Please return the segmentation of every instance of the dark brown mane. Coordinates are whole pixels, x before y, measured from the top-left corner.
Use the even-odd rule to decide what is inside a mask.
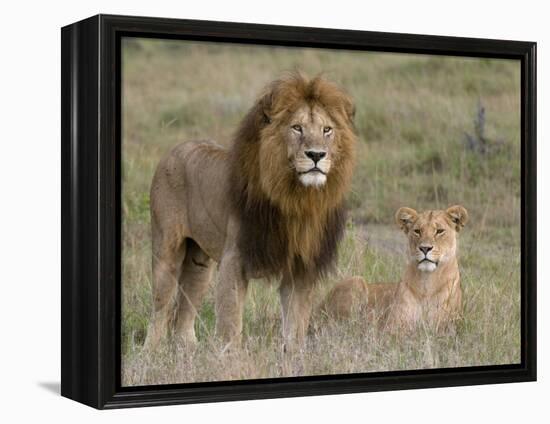
[[[343,234],[345,223],[344,193],[349,189],[354,159],[355,135],[352,122],[353,104],[347,95],[335,85],[319,77],[309,80],[299,74],[273,82],[244,118],[235,136],[230,159],[233,208],[240,221],[240,231],[237,243],[247,271],[255,275],[274,277],[285,272],[297,277],[307,276],[315,279],[329,270],[336,259],[337,245]],[[259,152],[262,141],[270,137],[279,139],[279,127],[287,123],[288,116],[302,104],[316,104],[324,108],[339,128],[339,154],[323,189],[306,188],[284,167],[273,166],[273,162],[261,164]]]

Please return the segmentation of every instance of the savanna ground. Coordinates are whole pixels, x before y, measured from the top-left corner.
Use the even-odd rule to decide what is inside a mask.
[[[290,376],[518,363],[520,358],[520,72],[518,62],[498,60],[214,44],[135,39],[123,41],[123,226],[122,385],[143,385]],[[178,142],[194,139],[212,139],[227,146],[238,123],[266,83],[295,68],[312,75],[320,73],[342,85],[355,98],[359,149],[352,191],[348,198],[350,215],[335,274],[323,282],[316,295],[318,301],[339,278],[361,274],[368,282],[399,281],[404,265],[405,237],[392,222],[395,210],[402,205],[424,210],[462,204],[470,211],[470,221],[460,236],[459,258],[464,294],[464,318],[454,334],[437,335],[424,328],[404,339],[378,333],[358,317],[342,323],[323,323],[310,333],[305,351],[291,355],[281,352],[279,302],[276,282],[254,281],[250,286],[244,318],[244,340],[242,350],[223,354],[214,337],[213,289],[207,296],[196,323],[199,346],[190,352],[179,346],[163,346],[153,356],[141,352],[151,308],[151,255],[149,217],[149,188],[154,169],[162,155]]]

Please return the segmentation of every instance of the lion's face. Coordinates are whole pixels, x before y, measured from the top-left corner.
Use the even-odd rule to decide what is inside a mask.
[[[335,133],[334,123],[327,113],[319,106],[304,105],[293,114],[287,126],[282,129],[287,148],[287,156],[290,168],[294,170],[298,179],[305,186],[320,187],[325,184],[331,169],[332,157],[335,153],[334,145]]]
[[[350,181],[356,139],[353,126],[354,107],[350,98],[337,86],[319,77],[309,81],[299,75],[290,78],[279,80],[272,84],[267,92],[259,101],[258,108],[263,115],[264,126],[261,130],[258,155],[259,165],[259,178],[263,191],[278,204],[280,198],[296,201],[290,198],[293,189],[296,197],[308,196],[316,192],[334,192],[335,203],[339,202]]]
[[[468,215],[466,209],[461,206],[453,206],[445,210],[430,210],[419,213],[413,209],[404,207],[399,209],[396,214],[396,221],[408,237],[409,261],[416,264],[419,271],[426,272],[433,272],[441,265],[456,257],[457,233],[467,223]]]

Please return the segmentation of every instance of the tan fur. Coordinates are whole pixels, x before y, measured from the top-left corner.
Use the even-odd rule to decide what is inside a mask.
[[[444,211],[440,210],[426,211],[419,214],[415,210],[408,208],[399,209],[396,214],[396,221],[408,237],[408,263],[402,281],[398,283],[384,283],[368,284],[360,277],[352,277],[337,284],[329,293],[320,307],[324,314],[334,318],[349,318],[358,304],[371,315],[376,315],[380,324],[391,331],[402,330],[412,330],[421,322],[439,330],[447,328],[449,324],[459,318],[462,312],[462,295],[457,258],[457,234],[467,221],[468,217],[466,209],[461,206],[453,206]],[[428,257],[438,264],[433,270],[421,264],[421,259],[426,256],[419,248],[429,248]]]
[[[153,253],[153,311],[146,341],[146,347],[154,348],[170,327],[185,344],[195,343],[194,321],[210,282],[215,261],[219,263],[219,280],[216,290],[216,333],[226,345],[237,345],[241,337],[243,309],[249,278],[282,277],[280,292],[285,343],[302,342],[309,320],[314,283],[334,259],[337,242],[343,230],[343,197],[351,182],[355,140],[352,121],[353,107],[351,100],[341,89],[321,78],[308,79],[300,75],[292,75],[271,84],[244,118],[228,151],[210,142],[190,142],[178,145],[159,163],[151,187],[151,210]],[[315,163],[312,153],[325,155]],[[308,172],[316,163],[320,171]]]

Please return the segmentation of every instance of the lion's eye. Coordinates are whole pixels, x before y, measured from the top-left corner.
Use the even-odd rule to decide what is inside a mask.
[[[415,229],[414,232],[417,236],[420,236],[421,232],[419,229]]]
[[[302,133],[302,127],[299,125],[294,125],[293,124],[292,129],[295,131],[299,133]]]
[[[436,232],[437,235],[440,235],[444,233],[446,231],[443,229],[437,229]]]
[[[323,129],[323,133],[326,135],[330,134],[332,131],[332,127],[328,126],[325,126]]]

